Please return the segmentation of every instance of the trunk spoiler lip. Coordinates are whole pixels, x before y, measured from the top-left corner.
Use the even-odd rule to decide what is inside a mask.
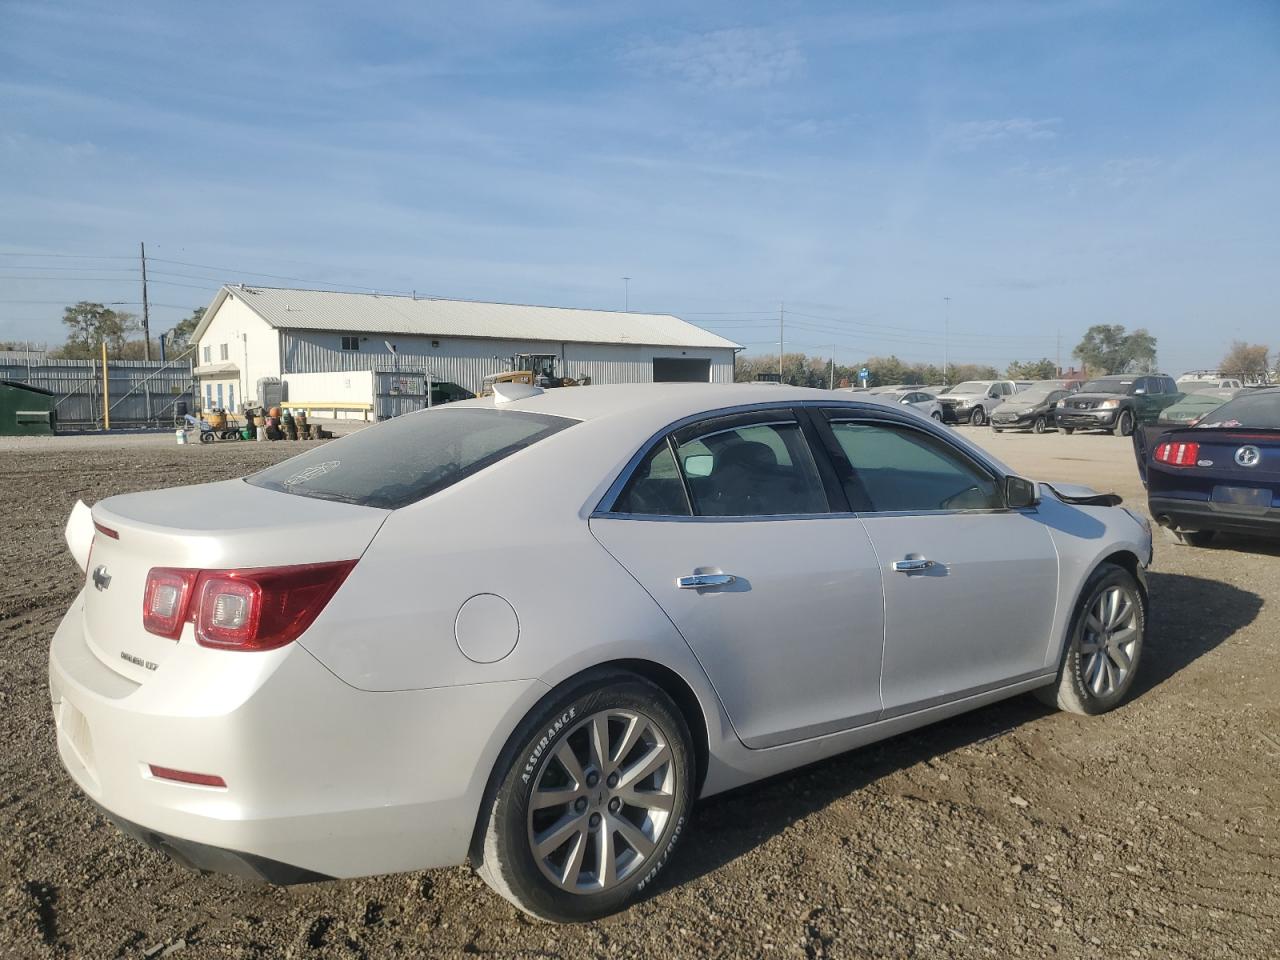
[[[1048,490],[1058,499],[1063,502],[1071,505],[1116,507],[1123,503],[1123,498],[1115,493],[1096,493],[1084,495],[1077,495],[1067,494],[1048,482],[1041,481],[1041,485]]]

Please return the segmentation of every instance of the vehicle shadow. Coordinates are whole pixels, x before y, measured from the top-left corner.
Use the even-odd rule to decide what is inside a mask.
[[[818,811],[887,775],[931,760],[943,754],[1002,735],[1054,712],[1030,695],[1022,695],[833,758],[713,797],[696,805],[687,846],[657,887],[678,886],[710,873],[764,843],[796,821]],[[1150,573],[1148,580],[1152,600],[1146,647],[1130,699],[1142,697],[1253,622],[1262,608],[1261,596],[1221,582],[1180,574]]]
[[[1280,540],[1226,533],[1218,533],[1207,547],[1198,548],[1218,552],[1226,551],[1276,557],[1280,555]]]

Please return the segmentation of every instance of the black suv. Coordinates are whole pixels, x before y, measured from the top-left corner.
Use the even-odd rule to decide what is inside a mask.
[[[1058,428],[1068,435],[1078,430],[1108,430],[1119,436],[1130,436],[1137,425],[1153,423],[1164,408],[1177,401],[1182,395],[1173,379],[1165,375],[1115,375],[1086,382],[1078,392],[1058,402],[1055,409]]]

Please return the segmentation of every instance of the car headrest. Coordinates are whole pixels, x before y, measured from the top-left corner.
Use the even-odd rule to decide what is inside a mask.
[[[758,470],[777,466],[778,462],[774,451],[769,445],[758,441],[740,441],[716,451],[715,472],[727,469]]]

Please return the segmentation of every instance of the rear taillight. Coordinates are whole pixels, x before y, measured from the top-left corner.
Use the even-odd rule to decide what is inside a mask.
[[[154,568],[148,573],[143,602],[143,624],[146,631],[171,639],[177,639],[181,632],[198,571],[172,568]]]
[[[1187,467],[1196,466],[1199,458],[1199,444],[1195,442],[1161,442],[1155,449],[1153,456],[1157,462],[1171,466]]]
[[[196,641],[203,646],[227,649],[259,651],[274,649],[292,642],[311,625],[356,564],[355,559],[341,562],[238,570],[203,571],[156,568],[149,574],[144,609],[144,624],[149,631],[172,639],[179,635],[183,621],[194,622]],[[176,627],[150,614],[155,581],[157,602],[163,604],[171,595],[169,588],[179,575],[189,578],[190,586],[182,597]]]

